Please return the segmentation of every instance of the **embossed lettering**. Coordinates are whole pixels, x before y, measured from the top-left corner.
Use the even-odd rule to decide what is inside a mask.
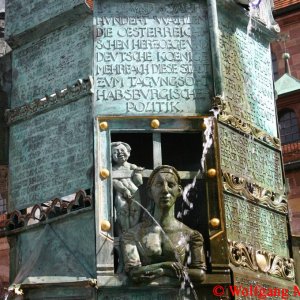
[[[101,10],[96,5],[96,38],[95,42],[96,80],[95,86],[96,90],[96,100],[105,103],[116,101],[121,104],[116,107],[124,113],[143,114],[162,113],[175,113],[194,110],[206,106],[195,104],[201,102],[209,103],[209,81],[205,79],[210,76],[209,41],[207,23],[207,14],[205,9],[197,3],[174,4],[167,6],[163,3],[150,4],[138,3],[124,3],[120,5],[107,1],[100,5]],[[124,11],[128,12],[126,16],[122,16]]]
[[[258,249],[272,252],[286,257],[290,256],[286,242],[288,239],[287,227],[285,226],[286,222],[285,216],[248,202],[246,200],[238,198],[228,194],[225,194],[225,204],[226,224],[228,239],[236,241],[240,241],[248,244]]]
[[[232,22],[222,15],[220,15],[220,45],[222,60],[222,65],[225,93],[226,98],[230,108],[231,113],[244,121],[262,129],[273,136],[277,136],[275,104],[274,105],[273,85],[270,50],[267,43],[262,40],[258,34],[249,39],[246,32],[235,27]]]
[[[224,126],[220,125],[219,128],[221,147],[222,151],[221,164],[222,169],[225,171],[235,175],[240,176],[263,187],[273,189],[280,193],[283,193],[283,185],[282,170],[280,160],[280,153],[274,150],[268,148],[250,138],[243,136]]]

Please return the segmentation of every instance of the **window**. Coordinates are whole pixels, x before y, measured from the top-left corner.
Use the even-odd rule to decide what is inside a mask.
[[[282,144],[286,144],[294,142],[300,140],[300,136],[298,122],[297,117],[294,111],[292,110],[285,110],[279,113],[279,121],[280,135]]]
[[[210,148],[206,157],[204,169],[198,174],[203,150],[204,132],[203,118],[199,117],[163,117],[159,118],[159,127],[154,129],[151,119],[134,117],[102,117],[99,122],[98,140],[96,154],[97,160],[95,173],[101,175],[95,177],[95,185],[99,188],[95,188],[96,206],[96,222],[99,229],[97,237],[97,249],[104,249],[108,256],[97,255],[97,272],[99,281],[103,280],[108,276],[114,276],[115,280],[119,280],[117,273],[122,273],[122,249],[121,244],[122,232],[125,232],[135,224],[152,212],[153,204],[147,195],[147,185],[148,179],[153,169],[163,164],[174,166],[178,171],[181,181],[181,186],[186,189],[185,197],[178,197],[174,209],[175,217],[180,221],[191,228],[197,230],[203,235],[207,253],[211,252],[209,238],[220,230],[209,226],[209,220],[213,218],[219,218],[220,205],[218,191],[218,183],[217,178],[208,180],[206,176],[206,170],[216,166],[216,159],[214,147]],[[118,188],[122,188],[118,181],[126,186],[134,187],[127,179],[132,177],[132,170],[116,167],[118,155],[127,156],[124,147],[130,152],[128,163],[144,168],[142,172],[142,180],[133,183],[137,185],[139,192],[135,196],[139,205],[130,210],[119,201]],[[107,232],[102,229],[102,222],[107,220],[112,225]],[[110,176],[105,177],[100,174],[104,168]],[[190,187],[195,178],[195,185]],[[111,147],[114,142],[114,151]],[[124,142],[121,146],[119,142]],[[111,243],[107,242],[108,238]]]

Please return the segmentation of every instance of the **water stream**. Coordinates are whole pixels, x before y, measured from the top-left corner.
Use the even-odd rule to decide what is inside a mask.
[[[181,266],[182,264],[182,263],[179,255],[173,243],[168,236],[161,226],[158,222],[152,215],[148,210],[147,208],[146,208],[140,203],[135,200],[131,200],[140,206],[144,211],[151,219],[160,229],[162,233],[171,246],[171,247],[174,252],[175,257],[177,261]],[[189,283],[188,284],[191,289],[195,300],[198,300],[198,297],[191,280],[186,269],[186,266],[183,266],[183,273],[184,277],[181,286],[181,290],[185,290],[185,283]]]
[[[194,208],[193,207],[193,205],[188,199],[188,195],[190,190],[195,187],[196,182],[197,178],[200,174],[204,172],[205,162],[206,156],[209,150],[213,143],[213,130],[214,118],[216,118],[218,113],[218,111],[213,110],[215,116],[213,117],[204,118],[205,129],[204,134],[203,150],[201,159],[200,163],[200,167],[196,175],[193,179],[192,183],[189,184],[184,187],[183,194],[183,199],[190,209]]]
[[[193,203],[188,200],[188,195],[190,190],[195,187],[196,182],[197,178],[200,174],[204,172],[206,156],[209,150],[213,143],[213,133],[214,119],[217,118],[219,111],[217,110],[213,110],[214,116],[212,117],[204,118],[205,129],[204,134],[203,150],[201,159],[200,163],[200,167],[196,175],[193,179],[192,183],[185,186],[183,192],[183,198],[184,202],[188,205],[189,209],[193,209]],[[172,249],[173,249],[176,260],[181,264],[182,264],[180,257],[175,247],[170,239],[166,233],[161,226],[148,210],[140,203],[134,200],[133,200],[136,204],[140,206],[143,210],[160,229],[162,233],[166,239],[170,244]],[[195,300],[198,300],[198,297],[191,280],[189,277],[188,273],[185,269],[186,266],[183,266],[183,273],[184,277],[181,286],[181,290],[186,290],[185,286],[187,282],[190,287]]]

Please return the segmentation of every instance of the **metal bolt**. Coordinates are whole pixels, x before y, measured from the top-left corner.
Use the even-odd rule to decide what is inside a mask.
[[[207,176],[210,178],[214,178],[217,174],[217,173],[216,169],[212,168],[207,171]]]
[[[110,230],[111,229],[111,225],[109,221],[105,220],[102,220],[101,223],[101,230],[106,232]]]
[[[213,218],[210,220],[210,224],[214,229],[215,227],[215,229],[219,227],[220,223],[220,220],[217,218]]]
[[[101,169],[100,173],[100,177],[104,179],[107,179],[108,178],[110,174],[109,170],[104,168],[105,169]]]
[[[108,123],[106,122],[101,122],[99,125],[100,129],[103,130],[107,130],[108,128]]]
[[[153,119],[151,122],[151,126],[154,130],[155,129],[159,128],[160,124],[159,120],[157,119]]]

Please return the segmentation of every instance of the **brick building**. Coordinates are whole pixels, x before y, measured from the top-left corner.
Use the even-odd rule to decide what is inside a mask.
[[[289,195],[288,199],[289,205],[289,213],[292,237],[293,251],[296,266],[295,270],[300,270],[300,0],[274,0],[275,7],[274,16],[281,29],[281,33],[279,39],[272,44],[272,57],[274,65],[274,70],[275,88],[278,94],[277,105],[279,125],[281,138],[285,172],[289,185]],[[300,284],[300,273],[296,274],[296,282]]]
[[[300,81],[293,77],[287,72],[275,82],[275,86],[278,96],[277,103],[278,113],[283,155],[286,177],[288,178],[289,188],[289,206],[291,226],[291,231],[293,235],[300,236],[300,131],[299,127],[300,113]]]
[[[291,224],[291,231],[293,236],[300,236],[300,0],[280,0],[274,1],[275,7],[274,16],[281,29],[280,38],[272,44],[272,48],[275,76],[275,86],[278,96],[277,103],[278,115],[281,137],[286,176],[288,180],[290,192],[289,195],[289,204]]]
[[[300,16],[300,0],[275,0],[274,3],[275,5],[274,16],[276,20],[280,27],[281,31],[280,37],[277,41],[272,44],[273,59],[277,62],[277,69],[275,72],[277,73],[275,79],[277,79],[285,73],[285,63],[282,57],[282,53],[288,52],[291,57],[289,61],[290,65],[291,75],[296,78],[300,79]]]

